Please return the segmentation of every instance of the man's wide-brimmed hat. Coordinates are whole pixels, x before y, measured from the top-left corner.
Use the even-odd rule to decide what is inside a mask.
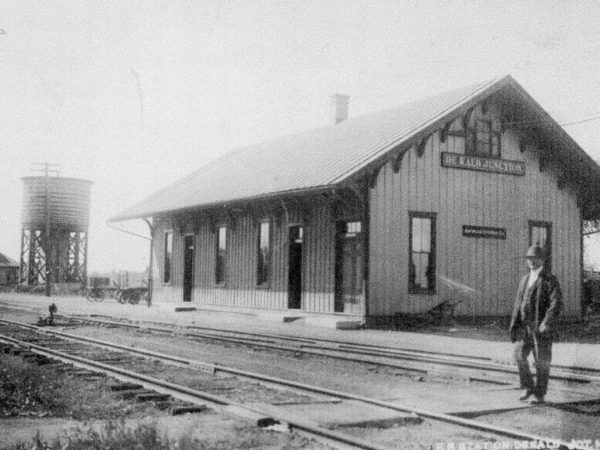
[[[545,259],[546,255],[545,250],[541,247],[537,245],[530,246],[525,256],[527,258],[538,258]]]

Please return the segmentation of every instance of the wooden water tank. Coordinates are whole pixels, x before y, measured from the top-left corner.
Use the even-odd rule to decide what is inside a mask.
[[[48,186],[49,200],[48,205],[51,228],[73,231],[87,231],[89,223],[91,181],[82,179],[57,177],[48,177]],[[23,185],[22,228],[32,230],[44,230],[46,221],[46,178],[42,176],[22,177]]]

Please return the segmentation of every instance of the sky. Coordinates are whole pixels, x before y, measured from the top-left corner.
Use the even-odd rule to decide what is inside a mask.
[[[32,175],[32,161],[59,164],[61,176],[83,178],[93,181],[88,256],[88,271],[143,270],[148,264],[148,241],[108,227],[106,219],[223,154],[240,147],[332,123],[330,96],[339,92],[350,96],[350,116],[356,116],[398,105],[414,99],[504,75],[510,74],[560,123],[582,122],[564,128],[595,160],[600,160],[600,24],[600,2],[594,1],[325,1],[93,1],[1,1],[0,7],[0,252],[18,260],[21,230],[21,177]],[[600,270],[600,241],[589,244],[586,259]],[[148,235],[147,225],[139,220],[114,225],[120,228]]]

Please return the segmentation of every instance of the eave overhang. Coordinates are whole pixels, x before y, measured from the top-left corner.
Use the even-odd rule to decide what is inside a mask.
[[[543,148],[547,153],[545,157],[555,158],[559,163],[566,177],[576,186],[578,194],[578,203],[586,220],[590,217],[597,217],[600,207],[595,199],[600,198],[600,167],[524,89],[510,75],[484,85],[431,118],[408,129],[395,139],[389,141],[365,155],[324,184],[297,189],[281,190],[248,196],[238,196],[227,200],[201,202],[171,209],[146,207],[130,214],[131,207],[110,218],[109,222],[114,222],[163,215],[211,209],[244,204],[257,201],[264,201],[314,194],[375,178],[381,167],[391,160],[399,161],[404,153],[415,145],[419,148],[435,132],[448,129],[449,123],[466,114],[485,99],[494,95],[506,102],[513,102],[519,108],[522,124],[535,123],[535,125],[510,125],[523,131],[532,131],[538,134],[547,145]],[[168,187],[142,201],[151,204],[153,197],[169,189]]]
[[[228,208],[243,207],[252,202],[269,201],[285,201],[291,198],[323,194],[334,191],[336,186],[330,185],[325,186],[320,186],[304,189],[276,192],[224,201],[206,203],[182,208],[168,209],[146,212],[140,214],[124,215],[117,215],[108,219],[109,222],[119,222],[129,220],[149,218],[153,217],[188,213],[193,212],[212,210],[223,208]]]

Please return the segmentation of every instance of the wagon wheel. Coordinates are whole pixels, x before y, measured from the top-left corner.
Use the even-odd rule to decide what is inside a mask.
[[[133,290],[135,291],[132,291],[128,299],[128,302],[133,305],[138,304],[140,300],[140,295],[139,291]]]

